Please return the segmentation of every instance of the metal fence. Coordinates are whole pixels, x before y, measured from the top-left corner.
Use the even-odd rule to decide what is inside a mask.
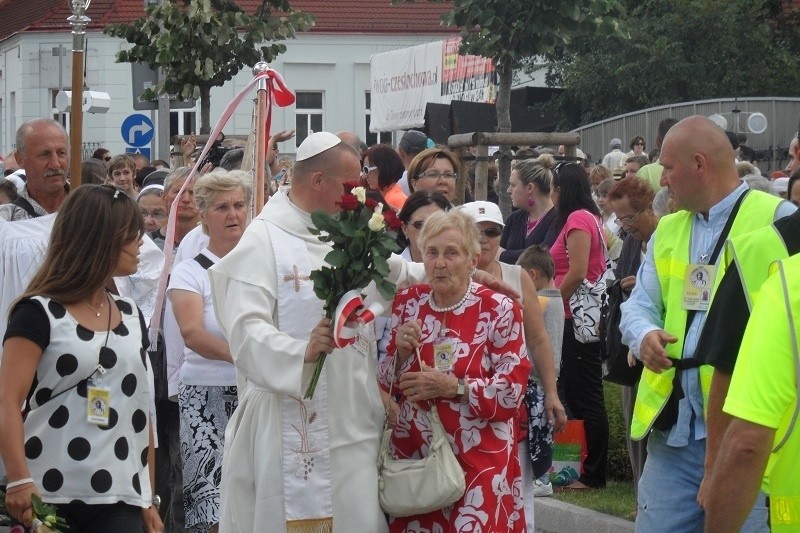
[[[655,140],[658,125],[661,120],[671,117],[680,119],[693,115],[703,115],[724,114],[728,117],[735,108],[744,113],[760,112],[767,117],[767,130],[760,134],[748,133],[742,119],[741,132],[748,134],[747,146],[757,151],[761,172],[768,173],[773,170],[784,168],[788,160],[788,147],[791,140],[798,130],[798,120],[800,116],[800,98],[779,97],[755,98],[705,100],[661,106],[621,115],[572,130],[581,134],[581,149],[590,155],[595,162],[601,161],[604,155],[610,151],[609,144],[610,140],[615,137],[622,140],[623,150],[627,152],[630,139],[638,135],[645,138],[648,152],[656,147]]]

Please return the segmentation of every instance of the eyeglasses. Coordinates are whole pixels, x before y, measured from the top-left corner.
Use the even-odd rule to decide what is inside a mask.
[[[633,144],[636,146],[645,146],[645,143],[643,142],[638,142]]]
[[[429,170],[419,174],[417,178],[423,178],[440,179],[440,178],[456,180],[458,178],[458,174],[451,172],[445,172],[434,170]]]
[[[494,227],[490,227],[485,229],[479,229],[479,233],[484,236],[488,238],[496,238],[500,236],[502,232],[501,228]]]
[[[362,169],[362,173],[366,175],[367,174],[368,174],[372,171],[376,170],[379,168],[376,166],[363,166]]]
[[[151,217],[157,220],[160,220],[166,217],[166,213],[160,210],[150,211],[142,209],[140,211],[144,219],[145,218]]]
[[[643,209],[634,214],[623,217],[619,217],[615,219],[615,223],[620,226],[631,225],[639,214],[640,214],[645,210]]]

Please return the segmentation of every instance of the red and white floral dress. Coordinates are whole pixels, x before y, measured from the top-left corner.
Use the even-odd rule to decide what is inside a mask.
[[[468,403],[449,398],[436,400],[437,409],[451,445],[465,473],[466,489],[464,496],[452,506],[423,515],[390,518],[390,532],[524,532],[526,524],[523,507],[522,484],[515,432],[514,417],[523,399],[531,364],[527,357],[520,306],[509,298],[476,283],[471,283],[469,296],[459,308],[445,312],[434,311],[429,304],[431,293],[428,285],[417,285],[398,293],[394,301],[391,323],[392,333],[387,356],[381,363],[378,373],[381,386],[388,391],[394,361],[396,329],[399,325],[418,318],[421,322],[421,360],[434,369],[434,345],[446,336],[455,349],[450,374],[467,381]],[[409,401],[395,383],[404,372],[421,370],[415,357],[409,357],[401,367],[391,393],[401,398],[390,451],[398,458],[420,458],[427,455],[432,435],[428,418],[419,408],[428,409],[429,403],[418,405]]]

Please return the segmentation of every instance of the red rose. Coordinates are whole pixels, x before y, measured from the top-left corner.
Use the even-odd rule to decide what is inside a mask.
[[[396,213],[393,209],[386,209],[384,213],[383,212],[385,223],[389,229],[395,231],[399,231],[402,227],[402,221],[398,217]]]
[[[346,194],[341,197],[341,200],[337,204],[344,210],[350,211],[358,209],[361,205],[356,196],[352,194]]]
[[[374,211],[378,204],[378,202],[371,198],[367,197],[365,200],[365,206],[371,210]]]

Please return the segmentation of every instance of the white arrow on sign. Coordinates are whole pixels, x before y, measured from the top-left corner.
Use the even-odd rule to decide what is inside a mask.
[[[130,128],[128,138],[128,144],[134,145],[136,141],[136,134],[138,133],[142,135],[146,135],[150,131],[153,129],[147,124],[144,123],[137,125]]]

